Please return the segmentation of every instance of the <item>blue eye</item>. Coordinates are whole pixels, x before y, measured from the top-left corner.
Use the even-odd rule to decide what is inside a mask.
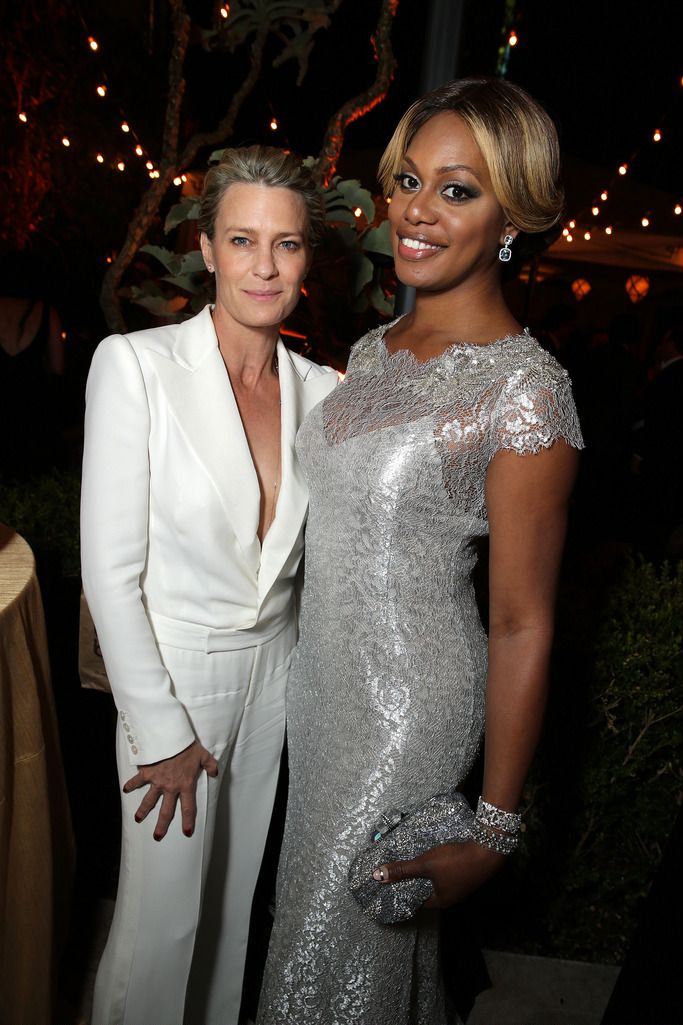
[[[238,247],[244,247],[249,244],[249,240],[245,237],[241,236],[236,236],[231,239],[232,244]]]
[[[300,247],[300,243],[294,240],[283,240],[280,244],[285,250],[290,251],[297,251]]]
[[[415,191],[421,186],[419,181],[413,174],[403,172],[394,175],[394,179],[400,188],[405,191]]]

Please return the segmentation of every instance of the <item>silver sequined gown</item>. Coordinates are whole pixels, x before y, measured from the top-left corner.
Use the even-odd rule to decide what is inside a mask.
[[[421,364],[407,351],[389,355],[383,339],[387,326],[372,331],[354,346],[344,382],[310,413],[299,431],[296,447],[311,489],[301,633],[288,687],[289,804],[277,888],[277,911],[258,1018],[258,1025],[445,1025],[447,1019],[438,963],[436,919],[428,911],[402,926],[380,926],[366,918],[347,891],[347,869],[355,853],[367,843],[370,828],[381,812],[418,803],[461,782],[476,758],[483,727],[487,640],[479,618],[470,577],[475,559],[473,542],[488,532],[483,483],[488,462],[499,448],[532,454],[561,437],[580,448],[582,440],[566,371],[527,334],[504,338],[484,347],[458,343],[436,358]]]

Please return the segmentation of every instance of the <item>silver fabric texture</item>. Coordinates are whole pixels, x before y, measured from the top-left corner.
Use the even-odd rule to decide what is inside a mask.
[[[277,909],[258,1018],[259,1025],[441,1025],[453,1020],[446,1011],[438,954],[438,915],[424,908],[408,922],[382,926],[367,919],[347,888],[349,866],[383,811],[425,803],[431,796],[455,788],[465,778],[478,752],[483,726],[488,642],[479,618],[470,575],[476,559],[474,541],[487,533],[484,485],[487,465],[499,448],[533,454],[562,438],[577,448],[583,444],[567,373],[527,334],[503,338],[483,347],[458,342],[434,359],[420,363],[407,349],[391,355],[384,344],[386,325],[368,333],[353,347],[345,381],[309,414],[299,430],[296,446],[310,489],[300,638],[288,684],[289,802],[278,878]]]

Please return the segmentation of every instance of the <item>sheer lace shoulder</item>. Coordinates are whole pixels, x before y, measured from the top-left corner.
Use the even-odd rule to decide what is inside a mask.
[[[534,453],[549,447],[560,438],[573,447],[582,450],[584,443],[567,371],[530,337],[526,353],[520,353],[516,366],[511,368],[493,412],[492,437],[492,454],[501,449],[512,450],[520,454]]]

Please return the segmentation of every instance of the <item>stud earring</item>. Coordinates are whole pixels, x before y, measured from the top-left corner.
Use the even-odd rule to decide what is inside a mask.
[[[207,264],[207,270],[209,273],[213,273],[214,272],[214,268],[213,265],[209,264]]]
[[[504,236],[503,246],[498,253],[500,262],[507,262],[511,259],[512,253],[509,245],[514,241],[514,237],[508,234]]]

